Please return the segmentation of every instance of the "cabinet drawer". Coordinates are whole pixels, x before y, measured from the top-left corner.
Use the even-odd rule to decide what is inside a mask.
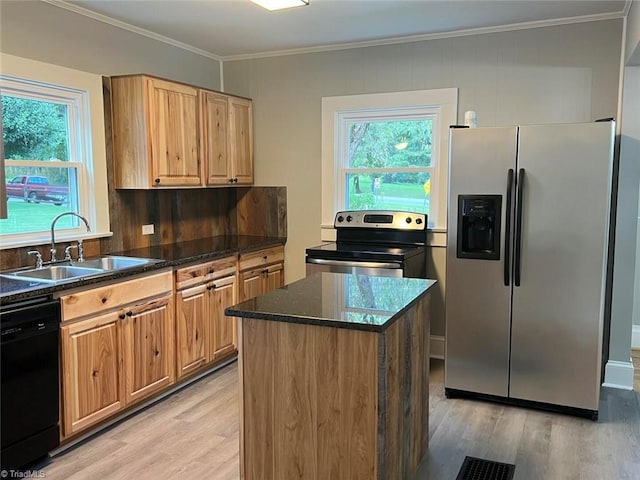
[[[71,294],[61,297],[62,318],[63,322],[79,318],[88,315],[94,315],[144,299],[160,295],[172,291],[172,271],[168,271],[146,277],[138,278]]]
[[[239,264],[239,270],[242,271],[259,267],[261,266],[279,262],[284,262],[284,248],[281,246],[271,248],[249,253],[243,254],[240,255]]]
[[[176,270],[175,274],[176,290],[180,290],[225,276],[235,274],[237,261],[235,257],[225,257],[225,258],[183,268]]]

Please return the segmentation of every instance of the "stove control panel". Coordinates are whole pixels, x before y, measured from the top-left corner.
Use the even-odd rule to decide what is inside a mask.
[[[380,211],[365,210],[363,211],[345,211],[337,212],[334,221],[334,228],[370,228],[404,230],[426,230],[427,226],[427,215],[413,212],[378,210]]]

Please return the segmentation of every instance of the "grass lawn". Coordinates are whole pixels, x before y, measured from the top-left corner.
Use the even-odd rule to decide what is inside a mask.
[[[363,193],[357,195],[351,188],[349,198],[349,208],[358,209],[394,210],[409,211],[423,213],[429,213],[429,199],[425,197],[424,189],[422,184],[402,184],[382,183],[379,194],[374,196],[371,192],[371,181],[367,178],[361,178],[360,183],[360,188]]]
[[[6,234],[45,231],[50,230],[52,220],[59,214],[69,210],[68,205],[56,206],[51,203],[28,203],[20,199],[11,199],[7,202],[8,212],[8,218],[0,220],[0,234]],[[77,226],[77,218],[70,216],[65,216],[56,223],[56,229],[72,228]]]
[[[381,193],[386,196],[413,198],[424,198],[424,188],[422,184],[390,183],[381,183]],[[371,182],[369,178],[362,177],[360,181],[360,188],[362,192],[371,192]]]

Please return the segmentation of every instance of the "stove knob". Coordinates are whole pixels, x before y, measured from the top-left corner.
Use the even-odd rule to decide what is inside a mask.
[[[421,223],[422,225],[422,220],[421,218],[417,218],[416,220],[416,224],[420,225]]]
[[[350,215],[349,214],[346,218],[347,222],[351,222],[353,219],[354,218]]]
[[[340,215],[340,216],[337,217],[337,219],[339,223],[343,222],[344,218],[344,217]]]
[[[413,221],[412,220],[411,217],[406,217],[406,223],[409,224]]]

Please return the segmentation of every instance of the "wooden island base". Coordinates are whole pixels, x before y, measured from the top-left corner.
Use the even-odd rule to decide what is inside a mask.
[[[300,479],[311,480],[369,480],[412,479],[428,447],[429,294],[425,294],[397,317],[389,327],[380,332],[246,318],[240,319],[240,389],[241,393],[240,458],[241,478],[248,480]]]

